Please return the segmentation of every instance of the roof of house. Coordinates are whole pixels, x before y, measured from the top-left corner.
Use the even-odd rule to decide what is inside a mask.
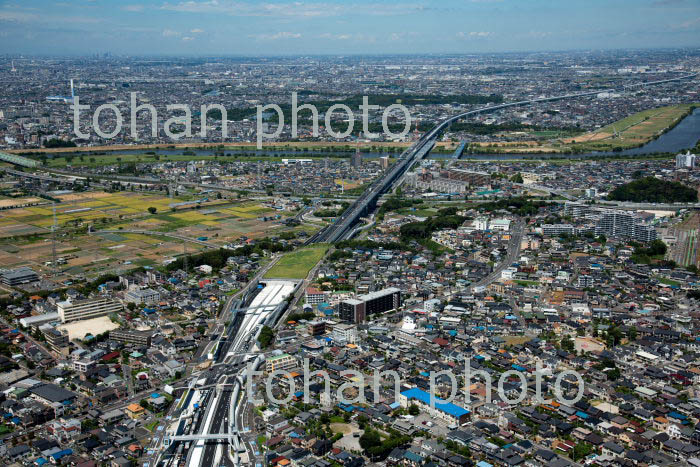
[[[435,408],[450,415],[457,417],[469,414],[471,412],[466,409],[445,401],[437,397],[433,397],[433,401]],[[431,405],[431,398],[430,394],[418,388],[413,388],[401,393],[401,395],[409,399],[415,399],[427,405]]]

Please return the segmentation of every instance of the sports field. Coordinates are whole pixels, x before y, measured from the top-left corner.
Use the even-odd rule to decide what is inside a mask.
[[[265,278],[272,278],[304,279],[312,268],[318,263],[328,250],[329,246],[324,244],[321,244],[303,248],[289,253],[282,257],[275,266],[274,266],[266,273]]]

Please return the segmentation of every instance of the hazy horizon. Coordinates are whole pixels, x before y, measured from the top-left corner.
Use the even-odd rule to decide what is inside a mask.
[[[0,53],[16,55],[88,55],[108,53],[137,56],[279,56],[322,55],[434,55],[646,49],[695,48],[699,46],[700,3],[692,0],[627,0],[560,3],[548,0],[533,0],[526,3],[515,0],[449,0],[438,2],[391,2],[375,3],[361,0],[350,3],[340,1],[259,3],[250,1],[211,0],[164,1],[160,0],[135,1],[116,5],[105,0],[84,0],[57,2],[30,0],[20,4],[10,1],[0,1]]]

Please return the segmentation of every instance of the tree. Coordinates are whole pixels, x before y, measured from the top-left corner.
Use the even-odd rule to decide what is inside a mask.
[[[571,459],[575,461],[583,458],[589,455],[593,450],[592,446],[587,443],[578,443],[570,453]]]
[[[258,341],[262,349],[267,348],[272,342],[274,338],[274,332],[271,328],[267,326],[263,326],[258,337]]]
[[[574,343],[570,337],[566,336],[561,340],[561,348],[569,352],[573,352],[574,348]]]
[[[607,374],[607,380],[612,381],[619,379],[620,375],[621,374],[619,369],[618,368],[614,368],[614,369],[607,371],[606,376]]]
[[[522,176],[519,172],[517,173],[511,177],[510,181],[514,183],[518,183],[520,184],[524,183],[524,181]]]
[[[157,210],[157,208],[155,207],[149,207],[148,210],[149,213],[152,214],[156,214]]]
[[[420,411],[419,407],[417,405],[413,404],[411,405],[410,405],[408,410],[410,415],[416,416],[419,415]]]

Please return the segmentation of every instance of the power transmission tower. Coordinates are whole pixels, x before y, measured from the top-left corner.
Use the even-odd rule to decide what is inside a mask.
[[[183,242],[183,250],[184,254],[183,265],[185,273],[187,273],[188,269],[188,265],[187,246],[187,241]]]
[[[54,201],[53,206],[53,214],[52,237],[52,273],[53,277],[56,277],[58,273],[57,266],[56,238],[57,225],[56,214],[56,207]]]

